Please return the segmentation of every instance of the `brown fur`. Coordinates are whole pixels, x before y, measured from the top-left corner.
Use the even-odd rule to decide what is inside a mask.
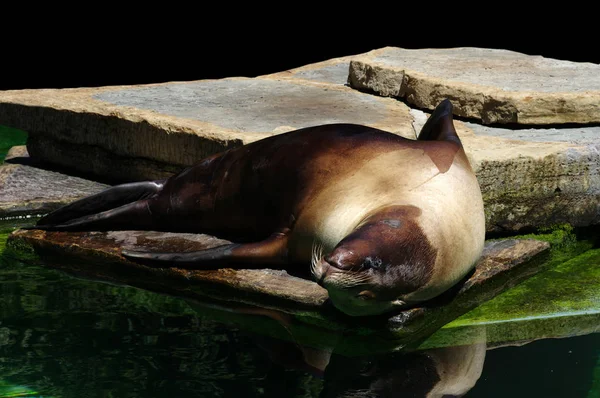
[[[232,263],[278,265],[291,269],[299,263],[304,267],[312,261],[315,276],[329,291],[333,301],[345,312],[357,315],[379,313],[400,305],[429,299],[444,291],[466,274],[481,253],[484,236],[483,204],[478,184],[452,125],[451,106],[446,102],[439,107],[426,124],[419,140],[410,140],[370,127],[347,124],[336,124],[312,127],[274,136],[212,156],[166,180],[112,188],[92,199],[84,199],[41,220],[40,228],[57,230],[146,229],[206,233],[233,240],[235,244],[193,253],[143,253],[122,251],[129,259],[195,268]],[[315,247],[327,257],[314,258]],[[106,210],[106,203],[119,204],[117,208]],[[94,212],[98,203],[102,212]]]

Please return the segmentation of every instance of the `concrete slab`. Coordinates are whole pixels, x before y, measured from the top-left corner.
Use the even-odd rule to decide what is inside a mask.
[[[29,165],[25,146],[11,148],[6,158],[7,163],[0,165],[0,219],[7,219],[45,214],[80,198],[94,194],[108,188],[108,185],[103,184]]]
[[[545,128],[512,129],[486,126],[470,122],[454,121],[480,185],[485,205],[487,232],[516,231],[524,228],[543,227],[566,223],[576,226],[600,225],[600,127]],[[429,116],[426,112],[413,109],[411,113],[415,120],[414,127],[418,132]]]
[[[0,124],[11,125],[30,132],[28,148],[34,158],[80,172],[90,173],[112,183],[165,178],[208,155],[276,134],[311,125],[340,122],[365,124],[412,138],[428,117],[425,113],[410,109],[400,101],[368,94],[343,86],[344,65],[360,59],[394,60],[400,50],[387,48],[360,55],[338,58],[254,79],[240,78],[127,87],[111,87],[56,90],[29,90],[0,92]],[[565,222],[580,226],[600,224],[600,127],[508,128],[485,126],[472,122],[456,123],[482,188],[486,211],[487,231],[492,232],[513,231],[528,227],[539,227]],[[433,50],[411,52],[413,58],[406,58],[424,64],[417,54],[439,54],[431,60],[442,65],[457,54],[452,50],[444,57]],[[516,53],[492,51],[489,62],[504,62],[506,57],[523,57]],[[390,68],[380,70],[388,75],[388,83],[400,76]],[[484,52],[478,50],[469,53],[474,60]],[[461,77],[468,72],[455,70],[454,75]],[[460,108],[464,103],[454,101],[455,107]],[[402,86],[404,77],[396,82]]]
[[[268,134],[320,124],[337,123],[360,123],[368,125],[383,125],[397,132],[401,130],[402,123],[393,125],[386,120],[392,118],[401,122],[409,120],[405,114],[405,120],[398,120],[398,116],[389,111],[404,109],[391,102],[383,103],[376,97],[362,95],[347,89],[287,80],[264,79],[228,79],[150,86],[107,91],[94,95],[94,99],[122,107],[129,107],[177,117],[183,119],[200,121],[232,131],[247,133],[248,140],[252,140],[251,134],[261,133]]]
[[[177,83],[130,87],[115,87],[51,90],[0,91],[0,124],[20,128],[29,133],[28,148],[33,157],[47,162],[121,181],[162,178],[209,155],[278,133],[309,126],[337,122],[366,124],[402,135],[414,137],[408,107],[393,100],[364,95],[347,87],[296,79],[264,78],[251,79],[239,78],[208,81]]]
[[[337,85],[348,85],[349,66],[351,61],[365,55],[366,54],[358,54],[358,55],[335,58],[321,62],[315,63],[265,76],[269,77],[285,79],[295,79],[306,80]]]
[[[428,49],[411,50],[389,47],[373,51],[350,62],[349,81],[351,86],[358,89],[371,91],[383,96],[402,98],[418,107],[432,109],[443,99],[450,98],[455,105],[455,115],[478,119],[485,123],[556,124],[565,123],[600,123],[600,65],[589,63],[578,63],[527,55],[505,50],[474,48]]]

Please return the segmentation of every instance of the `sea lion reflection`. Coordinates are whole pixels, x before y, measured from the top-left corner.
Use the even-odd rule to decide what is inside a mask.
[[[397,353],[374,358],[350,358],[333,355],[326,370],[324,387],[320,395],[321,398],[345,397],[367,397],[371,398],[404,397],[424,397],[428,398],[461,397],[474,387],[482,372],[486,349],[485,343],[467,346],[452,347],[401,354]]]

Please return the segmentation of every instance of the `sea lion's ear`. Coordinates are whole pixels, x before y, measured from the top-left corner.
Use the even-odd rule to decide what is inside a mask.
[[[453,117],[452,113],[453,107],[451,103],[448,99],[445,99],[437,106],[423,127],[418,137],[418,140],[437,141],[452,141],[460,143],[460,142],[453,124]]]

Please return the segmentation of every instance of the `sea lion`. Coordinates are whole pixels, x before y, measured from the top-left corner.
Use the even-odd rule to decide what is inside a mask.
[[[41,219],[35,228],[60,231],[144,229],[178,232],[201,232],[226,238],[237,243],[197,252],[163,253],[144,253],[123,250],[122,255],[131,260],[159,266],[203,268],[232,264],[292,267],[295,263],[310,265],[316,281],[327,289],[334,306],[349,315],[373,315],[408,306],[433,298],[448,289],[468,273],[482,252],[485,234],[483,205],[480,189],[453,124],[451,102],[446,100],[439,104],[415,141],[370,127],[350,124],[332,124],[306,128],[274,136],[211,156],[165,180],[124,184],[61,208]]]

